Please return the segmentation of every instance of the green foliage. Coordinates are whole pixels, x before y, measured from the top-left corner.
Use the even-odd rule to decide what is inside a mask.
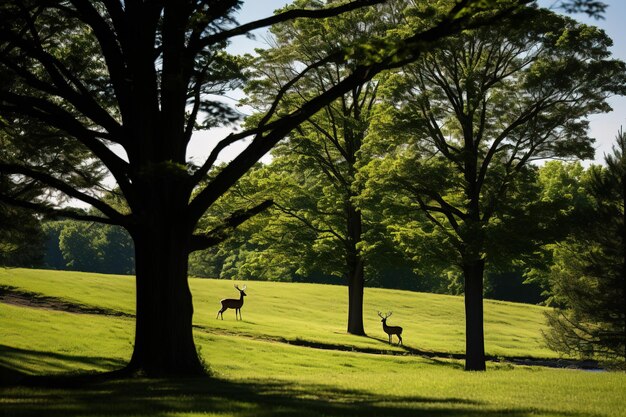
[[[48,239],[44,262],[50,268],[90,272],[96,272],[114,274],[129,274],[134,273],[134,250],[132,241],[128,233],[118,226],[112,226],[93,223],[87,223],[69,220],[44,223],[43,227],[47,234]]]
[[[0,266],[21,267],[36,267],[41,266],[43,261],[44,245],[45,236],[42,230],[39,219],[30,213],[15,209],[14,207],[5,206],[0,203]]]
[[[582,158],[591,156],[593,139],[587,137],[585,116],[608,109],[605,99],[610,92],[620,92],[625,82],[624,63],[607,58],[610,41],[602,31],[544,11],[528,9],[525,26],[505,19],[496,26],[466,32],[443,42],[440,48],[424,55],[418,62],[388,77],[383,88],[384,99],[377,108],[364,149],[371,159],[360,175],[363,186],[361,205],[376,204],[382,192],[388,229],[399,246],[411,256],[421,270],[443,275],[470,259],[487,259],[490,269],[509,270],[531,260],[523,258],[537,251],[544,242],[554,241],[560,232],[553,227],[560,209],[553,200],[541,200],[536,168],[529,162],[550,158]]]
[[[573,355],[626,360],[626,269],[624,230],[624,204],[626,136],[620,131],[612,154],[606,157],[607,167],[590,167],[587,181],[582,183],[589,196],[591,207],[583,224],[573,230],[567,239],[551,247],[554,262],[545,278],[551,295],[550,302],[557,308],[554,312],[547,315],[551,330],[545,334],[548,345],[557,351]]]
[[[356,166],[363,137],[368,126],[371,106],[376,98],[377,81],[372,81],[352,89],[305,122],[272,151],[273,161],[264,168],[262,185],[274,201],[273,219],[266,220],[268,224],[257,230],[255,253],[240,252],[231,264],[238,265],[239,276],[246,276],[253,271],[262,276],[272,269],[275,276],[284,279],[322,274],[344,279],[353,275],[361,262],[358,246],[362,240],[363,218],[350,199],[359,192],[354,183]],[[380,19],[381,13],[391,19],[398,17],[388,15],[388,6],[380,5],[374,8],[358,10],[336,19],[290,21],[273,27],[274,47],[260,52],[257,64],[250,74],[254,81],[248,86],[249,102],[264,112],[272,96],[282,97],[276,111],[287,113],[300,108],[308,98],[338,85],[355,64],[354,57],[347,61],[336,60],[315,68],[320,57],[343,51],[354,45],[367,44],[369,57],[376,48],[375,41],[386,32],[385,19]],[[294,68],[299,66],[312,67],[298,83],[285,90]],[[314,8],[322,5],[314,1],[299,1],[287,8]],[[258,122],[259,115],[251,118],[249,123]]]

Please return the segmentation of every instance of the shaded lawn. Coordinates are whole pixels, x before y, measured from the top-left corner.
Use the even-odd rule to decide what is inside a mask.
[[[4,416],[65,416],[69,417],[90,416],[229,416],[237,417],[258,416],[410,416],[525,416],[533,410],[487,410],[480,408],[480,403],[456,398],[438,398],[414,396],[398,396],[340,389],[326,385],[297,385],[276,381],[250,382],[235,382],[211,378],[186,380],[148,380],[114,381],[90,385],[86,387],[58,389],[16,388],[4,390],[2,404]],[[571,415],[558,413],[553,415]]]
[[[318,362],[311,368],[285,374],[284,363],[275,364],[275,376],[271,378],[248,378],[249,368],[240,378],[237,371],[209,378],[170,380],[146,380],[142,379],[86,383],[80,379],[31,380],[28,386],[0,387],[0,416],[82,417],[171,416],[229,416],[236,417],[259,416],[387,416],[391,417],[428,416],[470,417],[477,416],[549,416],[562,417],[625,416],[623,392],[624,375],[616,374],[599,375],[567,370],[507,369],[492,369],[486,374],[464,373],[457,365],[425,361],[405,362],[406,367],[390,374],[382,371],[376,362],[379,358],[386,367],[392,363],[380,355],[370,355],[320,351],[303,353],[303,361],[311,360],[309,355],[318,355]],[[363,374],[361,369],[336,373],[337,362],[331,356],[341,356],[343,361],[373,361],[371,374]],[[36,356],[45,361],[45,356],[57,354],[23,350],[13,353],[14,358]],[[92,364],[96,358],[75,357],[74,360]],[[332,364],[324,373],[324,363]],[[292,347],[296,350],[312,350],[300,347]],[[369,364],[357,363],[357,368]]]

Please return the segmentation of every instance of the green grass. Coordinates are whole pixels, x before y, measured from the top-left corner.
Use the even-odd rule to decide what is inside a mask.
[[[537,416],[626,416],[626,374],[615,372],[591,372],[490,364],[486,373],[465,373],[459,361],[431,359],[408,354],[400,348],[392,348],[397,354],[373,354],[313,348],[284,343],[290,341],[387,351],[388,347],[375,310],[394,310],[390,322],[405,327],[405,342],[409,348],[442,352],[462,352],[463,338],[462,298],[377,289],[366,289],[366,331],[373,337],[361,338],[345,334],[347,290],[342,287],[301,284],[249,282],[242,322],[236,322],[230,309],[223,320],[215,320],[220,298],[237,295],[230,281],[192,280],[196,318],[196,342],[214,377],[208,379],[112,381],[71,388],[41,388],[8,386],[0,389],[0,416],[285,416]],[[128,360],[132,351],[133,319],[30,308],[0,303],[0,368],[7,379],[12,373],[35,374],[116,369]],[[133,313],[133,281],[127,277],[47,271],[0,270],[0,284],[92,305]],[[487,351],[492,354],[545,357],[555,356],[541,345],[542,307],[487,301],[486,306]]]
[[[300,340],[316,343],[347,345],[365,349],[388,349],[388,345],[381,344],[387,337],[383,331],[377,311],[393,311],[389,324],[403,326],[404,345],[409,348],[438,352],[464,353],[464,310],[462,298],[450,296],[381,289],[366,289],[364,309],[365,330],[371,338],[346,335],[347,307],[347,287],[339,286],[291,283],[249,282],[244,306],[242,310],[244,321],[235,322],[233,309],[224,313],[225,320],[215,320],[220,298],[239,297],[231,281],[199,279],[190,279],[195,309],[194,324],[216,331],[232,332],[253,337],[280,338],[293,341]],[[63,298],[76,303],[113,309],[130,314],[134,313],[134,283],[132,277],[59,271],[9,269],[0,271],[0,285],[9,285],[33,292]],[[495,356],[526,356],[542,358],[556,358],[556,354],[545,347],[541,334],[544,323],[543,307],[487,300],[485,306],[486,353]],[[390,348],[400,352],[400,348]]]

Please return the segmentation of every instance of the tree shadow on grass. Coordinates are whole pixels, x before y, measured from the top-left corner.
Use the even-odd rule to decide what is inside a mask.
[[[0,385],[10,385],[18,383],[28,377],[27,373],[29,369],[33,369],[42,368],[44,364],[47,369],[53,368],[57,372],[75,377],[77,372],[81,372],[87,375],[92,375],[98,373],[98,370],[122,368],[125,364],[123,361],[104,357],[99,357],[80,355],[74,355],[55,352],[47,352],[16,348],[0,344]]]
[[[454,362],[450,360],[460,361],[465,359],[465,355],[461,354],[446,352],[428,351],[404,345],[395,345],[404,351],[401,353],[389,350],[387,354],[403,354],[403,353],[427,358],[436,363],[452,367],[458,369],[463,369],[463,365],[459,362]],[[371,336],[366,336],[369,338],[383,343],[388,345],[388,339]]]
[[[178,413],[186,415],[201,415],[210,414],[238,417],[276,417],[289,416],[316,417],[322,415],[332,417],[365,417],[369,416],[412,417],[428,416],[439,417],[500,417],[526,417],[537,410],[485,409],[481,403],[458,398],[443,398],[415,396],[399,396],[375,394],[356,390],[339,390],[331,386],[311,385],[296,385],[278,381],[232,382],[208,377],[204,378],[168,380],[129,379],[94,383],[72,388],[21,387],[0,389],[0,399],[3,403],[3,416],[28,417],[32,416],[45,417],[99,417],[146,416],[163,417]],[[572,417],[578,415],[569,413],[550,413],[555,416]]]
[[[496,409],[491,405],[462,398],[444,397],[386,395],[382,393],[373,393],[361,390],[339,389],[332,385],[307,384],[267,379],[235,382],[212,377],[185,379],[116,379],[111,377],[116,373],[31,377],[8,365],[21,358],[33,356],[42,361],[57,359],[77,359],[54,353],[34,352],[1,346],[0,354],[8,353],[10,357],[2,356],[0,374],[14,381],[0,386],[0,416],[5,417],[114,417],[137,416],[165,417],[173,414],[196,415],[220,415],[236,417],[275,417],[291,416],[314,417],[322,415],[330,417],[366,417],[370,416],[411,417],[429,416],[438,417],[500,417],[526,417],[538,411],[529,409]],[[79,357],[85,363],[100,366],[106,363],[99,358]],[[578,414],[551,412],[550,415],[566,417],[583,417]]]

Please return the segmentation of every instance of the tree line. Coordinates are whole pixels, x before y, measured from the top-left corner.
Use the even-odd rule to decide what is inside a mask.
[[[187,279],[191,259],[225,256],[222,264],[244,275],[279,267],[295,276],[340,275],[348,285],[348,333],[364,334],[362,304],[366,278],[378,265],[404,258],[410,275],[448,278],[464,294],[466,315],[466,370],[484,370],[483,298],[486,274],[509,272],[535,265],[534,278],[542,283],[542,265],[555,274],[563,253],[546,245],[565,240],[571,230],[554,225],[573,216],[558,196],[542,196],[541,173],[533,161],[591,157],[593,140],[587,136],[587,115],[608,110],[606,98],[626,87],[624,64],[609,57],[610,40],[602,31],[519,1],[426,2],[359,0],[347,3],[300,0],[267,18],[239,26],[234,16],[240,2],[130,2],[73,0],[66,3],[11,0],[0,5],[0,80],[3,152],[0,162],[1,204],[31,210],[39,215],[123,227],[133,241],[137,294],[137,311],[134,353],[123,373],[153,375],[194,375],[203,373],[192,335],[193,302]],[[199,165],[187,159],[186,148],[194,131],[238,124],[239,130],[213,141],[211,154]],[[224,49],[233,37],[271,26],[274,46],[253,56],[232,56]],[[238,111],[214,98],[243,87],[254,114],[241,123]],[[222,150],[246,139],[246,148],[230,162],[219,163]],[[597,13],[598,2],[576,2],[568,5]],[[77,210],[66,204],[72,198],[93,206],[93,210]],[[267,166],[257,165],[260,158],[272,150],[274,160]],[[576,304],[555,293],[554,300],[566,308]],[[255,231],[238,243],[236,229]],[[555,316],[554,323],[573,322],[570,315]],[[598,198],[588,205],[611,212]],[[105,178],[114,178],[117,189],[106,189]],[[553,263],[536,261],[539,252]],[[623,348],[623,330],[615,345]],[[230,244],[236,249],[219,252]]]

